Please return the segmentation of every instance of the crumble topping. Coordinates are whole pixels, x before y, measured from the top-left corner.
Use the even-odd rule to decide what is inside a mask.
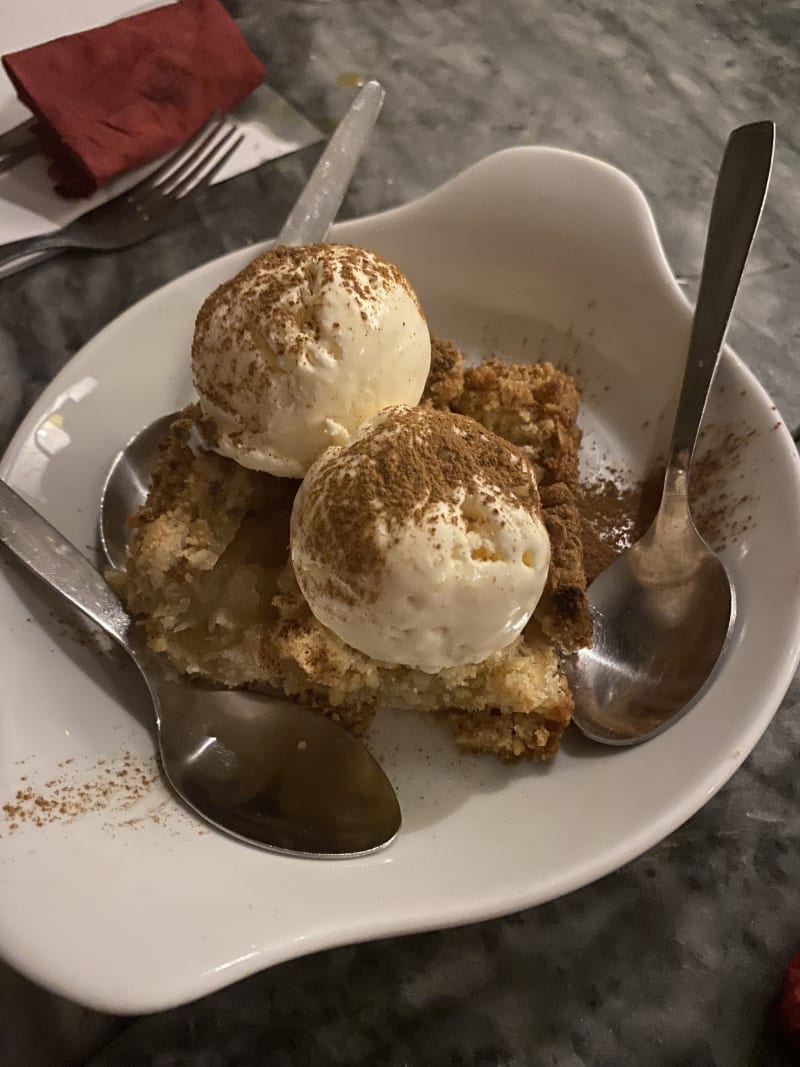
[[[421,406],[439,409],[448,409],[461,393],[464,386],[464,357],[456,345],[449,341],[431,336],[431,367],[421,402]]]
[[[571,652],[591,644],[592,625],[587,602],[579,507],[581,490],[578,479],[580,431],[577,425],[579,394],[573,378],[547,362],[536,364],[514,364],[493,358],[465,370],[463,357],[454,344],[434,340],[432,344],[432,371],[422,401],[426,404],[438,406],[445,395],[449,409],[468,415],[521,450],[534,468],[541,502],[541,511],[551,543],[551,563],[545,590],[535,614],[545,634],[564,651]]]

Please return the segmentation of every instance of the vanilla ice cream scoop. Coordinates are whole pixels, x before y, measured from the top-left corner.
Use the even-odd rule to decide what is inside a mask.
[[[430,369],[430,338],[426,321],[411,286],[398,269],[370,251],[342,245],[319,244],[295,247],[279,246],[261,255],[206,300],[198,316],[192,351],[193,378],[206,419],[205,433],[210,447],[248,467],[281,476],[302,477],[319,454],[332,444],[343,444],[361,423],[388,405],[418,403]]]
[[[373,417],[342,447],[329,448],[311,467],[296,497],[291,518],[291,556],[298,583],[315,617],[352,647],[385,664],[412,666],[432,674],[452,666],[476,663],[511,643],[527,624],[545,587],[551,549],[542,518],[534,472],[521,452],[468,417],[419,408],[395,406]]]

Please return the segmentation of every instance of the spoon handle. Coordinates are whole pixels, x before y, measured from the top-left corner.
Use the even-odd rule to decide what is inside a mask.
[[[668,465],[668,476],[687,472],[694,450],[700,425],[735,299],[763,206],[770,177],[776,126],[770,121],[762,121],[738,127],[729,136],[718,178],[712,205],[698,295],[689,345],[684,378],[677,410]]]
[[[307,184],[285,222],[275,243],[290,246],[324,241],[340,206],[373,127],[380,113],[385,95],[383,87],[376,81],[369,81],[362,88],[330,139]]]
[[[102,577],[84,556],[5,482],[0,478],[0,542],[37,577],[85,614],[113,638],[127,648],[126,636],[130,620],[119,601]]]

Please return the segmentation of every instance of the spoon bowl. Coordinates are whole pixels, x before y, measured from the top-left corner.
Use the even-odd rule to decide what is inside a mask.
[[[171,785],[184,801],[207,821],[236,838],[287,854],[316,858],[353,857],[371,853],[391,842],[399,830],[402,817],[396,795],[381,767],[364,746],[333,721],[308,708],[274,696],[191,685],[164,666],[163,661],[148,650],[135,627],[129,630],[128,649],[144,676],[154,704],[163,766]]]
[[[101,551],[110,567],[121,572],[125,569],[133,529],[130,524],[131,516],[145,503],[151,475],[163,440],[177,413],[170,413],[149,424],[132,437],[114,458],[108,470],[101,494],[98,530]]]
[[[686,365],[665,474],[662,499],[656,517],[644,536],[595,579],[588,592],[593,624],[593,646],[574,655],[567,668],[575,700],[573,721],[590,739],[620,747],[646,741],[672,725],[693,706],[711,680],[734,630],[736,614],[735,590],[728,571],[695,529],[689,502],[689,478],[696,441],[736,294],[766,196],[774,147],[774,124],[760,121],[734,130],[727,143],[716,187]]]
[[[152,698],[162,764],[168,781],[185,802],[211,824],[244,841],[272,851],[313,858],[350,857],[371,853],[391,843],[400,828],[401,815],[394,789],[379,764],[363,746],[337,724],[301,706],[255,694],[201,687],[175,674],[163,658],[149,651],[140,628],[132,623],[117,597],[88,560],[9,486],[0,479],[0,542],[27,568],[112,637],[140,670]]]
[[[662,511],[646,534],[631,549],[617,558],[593,583],[590,592],[594,633],[593,648],[579,652],[571,670],[577,723],[586,735],[599,742],[623,746],[657,735],[689,710],[709,683],[735,628],[735,591],[727,571],[694,528],[693,523],[675,522],[672,530],[664,533],[670,518]]]

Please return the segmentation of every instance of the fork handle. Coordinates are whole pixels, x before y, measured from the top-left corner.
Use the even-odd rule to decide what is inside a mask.
[[[56,232],[23,239],[0,246],[0,278],[6,277],[39,262],[45,258],[50,258],[71,245],[71,241],[60,232]]]

